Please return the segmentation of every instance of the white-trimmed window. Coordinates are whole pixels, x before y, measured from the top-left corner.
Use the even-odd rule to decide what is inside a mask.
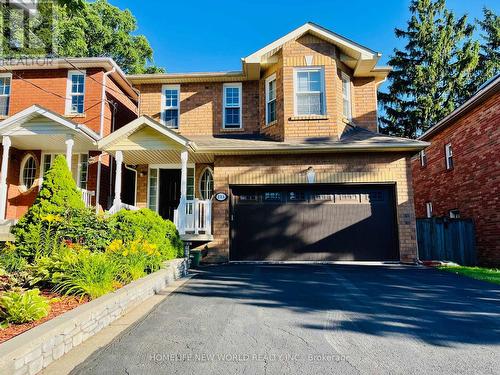
[[[7,116],[9,112],[9,107],[11,87],[12,75],[9,73],[2,73],[0,76],[0,116]]]
[[[37,162],[33,154],[27,154],[22,160],[21,164],[20,175],[20,184],[21,190],[26,191],[32,188],[35,182],[37,173]]]
[[[451,143],[445,145],[445,157],[446,169],[449,170],[453,169],[454,164],[453,163],[453,152],[452,148]]]
[[[66,110],[66,114],[72,115],[83,114],[84,112],[85,90],[85,71],[69,71],[68,74],[67,93]]]
[[[214,192],[214,187],[213,174],[211,169],[207,167],[203,172],[200,179],[200,186],[199,186],[201,198],[205,200],[211,199]]]
[[[343,116],[348,120],[352,120],[352,108],[351,85],[351,80],[349,75],[343,72],[341,73],[342,83],[343,108]]]
[[[453,209],[449,211],[449,217],[452,219],[459,219],[460,217],[460,211],[457,209]]]
[[[270,124],[276,121],[277,117],[276,108],[276,75],[274,74],[269,77],[265,80],[266,90],[266,124]]]
[[[223,128],[228,129],[238,129],[242,128],[242,83],[229,83],[223,85]]]
[[[164,85],[162,88],[162,121],[165,126],[176,129],[179,127],[180,107],[180,85]]]
[[[324,78],[324,73],[322,68],[296,68],[294,72],[295,88],[295,115],[300,116],[321,115],[325,115],[325,101]]]
[[[427,218],[432,218],[433,214],[433,207],[432,202],[426,202],[426,214]]]
[[[87,189],[88,175],[88,154],[79,154],[73,155],[72,166],[72,174],[76,181],[78,187],[82,189]],[[45,174],[51,167],[55,159],[59,155],[63,155],[65,154],[49,153],[44,153],[42,156],[42,164],[41,175],[42,179]]]
[[[426,150],[421,150],[419,154],[421,167],[425,167],[427,164],[427,157],[425,151]]]

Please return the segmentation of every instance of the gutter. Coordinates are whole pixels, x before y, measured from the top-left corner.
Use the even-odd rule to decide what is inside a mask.
[[[100,125],[100,131],[99,136],[101,140],[103,137],[105,101],[106,89],[107,76],[117,71],[114,66],[110,71],[103,73],[103,82],[101,95],[101,102]],[[99,209],[100,193],[101,178],[102,162],[102,151],[98,158],[97,176],[96,185],[96,212],[97,214]]]

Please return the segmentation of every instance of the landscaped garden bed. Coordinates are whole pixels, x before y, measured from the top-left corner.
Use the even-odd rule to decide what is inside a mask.
[[[35,202],[12,230],[16,240],[14,244],[7,243],[0,249],[0,342],[4,342],[83,304],[115,291],[134,281],[160,270],[166,261],[183,256],[183,246],[174,224],[163,219],[153,211],[146,209],[135,211],[121,211],[113,215],[97,214],[92,210],[85,207],[63,156],[58,156],[44,176],[43,183]]]

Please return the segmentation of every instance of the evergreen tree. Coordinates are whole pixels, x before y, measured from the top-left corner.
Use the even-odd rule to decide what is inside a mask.
[[[479,84],[487,80],[500,73],[500,16],[496,15],[493,11],[483,7],[483,20],[477,20],[482,30],[481,34],[482,38],[480,58],[478,71],[479,73]]]
[[[80,193],[77,188],[76,184],[68,167],[64,156],[60,155],[55,158],[51,168],[45,173],[42,185],[33,205],[29,208],[27,212],[12,229],[12,233],[16,238],[16,247],[21,253],[24,256],[31,260],[42,253],[47,251],[50,246],[58,245],[58,237],[56,233],[61,224],[66,220],[68,220],[67,213],[73,210],[83,210],[85,206]]]
[[[401,50],[395,49],[388,64],[395,69],[388,75],[389,83],[388,92],[379,94],[380,102],[384,114],[381,118],[381,130],[388,134],[414,138],[433,125],[454,109],[470,89],[470,81],[479,59],[479,43],[471,39],[475,27],[468,23],[466,15],[456,20],[454,13],[445,8],[445,0],[412,0],[410,7],[411,16],[406,30],[395,29],[396,37],[406,39],[406,46]]]
[[[134,35],[137,28],[137,20],[129,10],[122,10],[110,4],[105,0],[88,1],[82,0],[58,0],[53,2],[39,2],[36,14],[32,16],[29,22],[29,33],[34,35],[30,38],[30,45],[23,45],[22,41],[27,30],[22,21],[22,14],[11,10],[7,4],[0,3],[3,17],[0,17],[0,31],[10,33],[11,38],[1,38],[2,46],[0,53],[0,58],[21,57],[85,57],[112,57],[126,73],[132,74],[150,72],[163,72],[164,70],[153,65],[153,51],[145,35]],[[8,20],[15,22],[4,22]]]

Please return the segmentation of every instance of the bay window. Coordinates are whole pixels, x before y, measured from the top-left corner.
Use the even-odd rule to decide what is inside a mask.
[[[294,73],[295,89],[295,115],[300,116],[321,115],[325,115],[325,101],[324,78],[323,68],[296,68]]]
[[[342,72],[341,77],[342,75],[342,85],[343,107],[343,115],[348,121],[352,120],[352,113],[351,90],[351,82],[350,77],[346,73]]]
[[[274,74],[266,79],[266,124],[270,124],[277,120],[276,110],[276,75]]]

